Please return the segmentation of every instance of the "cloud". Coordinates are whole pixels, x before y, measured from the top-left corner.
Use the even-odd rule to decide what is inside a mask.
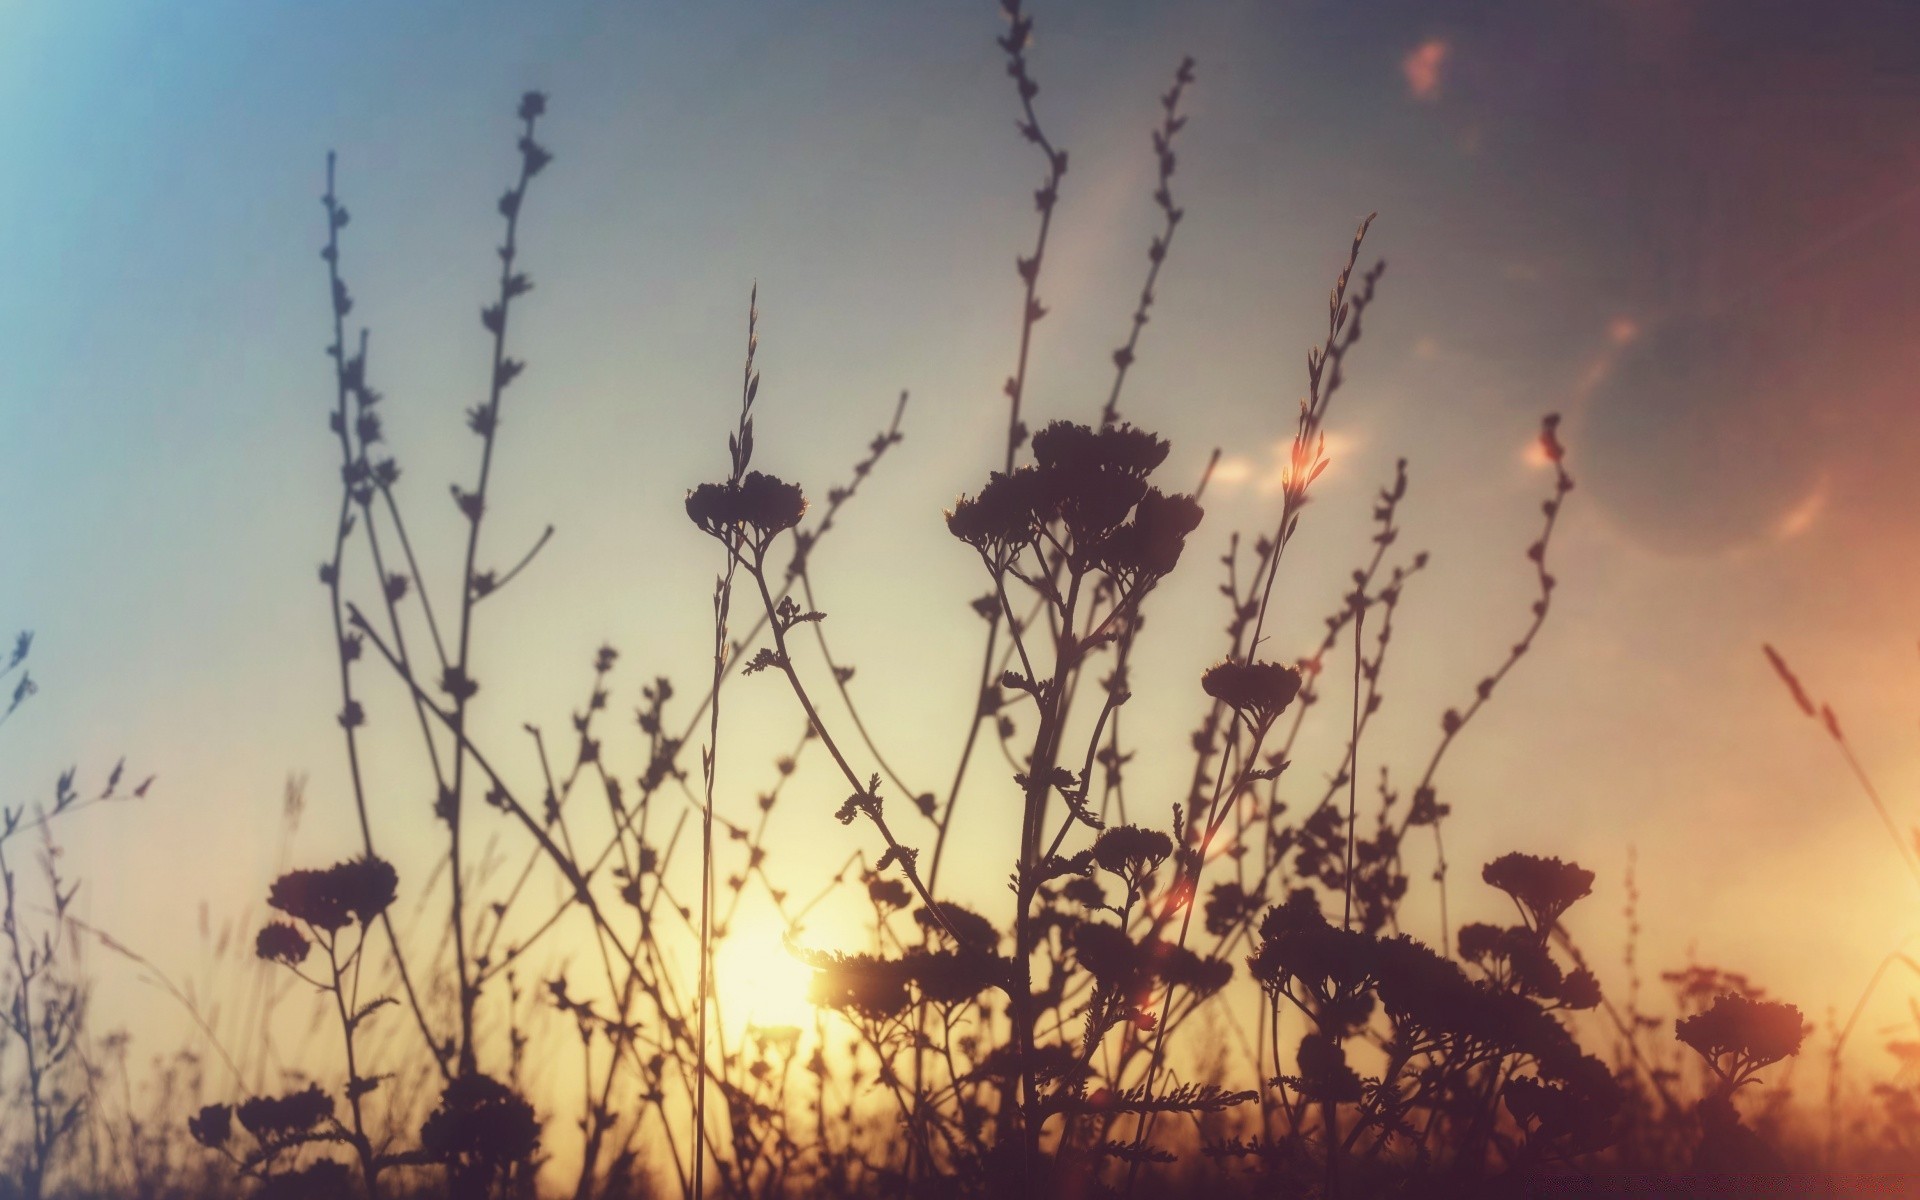
[[[1451,54],[1451,46],[1445,38],[1429,38],[1406,54],[1400,65],[1411,98],[1423,103],[1434,103],[1439,99],[1443,82],[1443,72]]]

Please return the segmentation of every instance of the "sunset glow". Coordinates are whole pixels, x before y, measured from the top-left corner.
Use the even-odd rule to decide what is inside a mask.
[[[1893,0],[1304,5],[1028,0],[939,5],[194,3],[0,4],[0,446],[0,819],[0,1197],[717,1198],[1434,1194],[1749,1170],[1833,1180],[1920,1177],[1920,619],[1920,8]]]

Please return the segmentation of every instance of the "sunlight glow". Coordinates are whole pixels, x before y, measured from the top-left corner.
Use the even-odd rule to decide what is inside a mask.
[[[1829,476],[1822,474],[1802,499],[1780,517],[1773,530],[1775,538],[1782,541],[1794,538],[1804,533],[1815,524],[1826,508],[1831,490]]]
[[[1293,439],[1289,437],[1273,442],[1271,464],[1255,485],[1260,494],[1272,496],[1280,494],[1284,490],[1292,453]],[[1348,458],[1360,448],[1361,442],[1358,436],[1348,430],[1330,429],[1324,432],[1323,451],[1329,465],[1319,478],[1324,481],[1340,471]]]
[[[1402,60],[1402,72],[1411,98],[1424,103],[1433,103],[1439,99],[1443,81],[1443,72],[1451,52],[1449,41],[1442,38],[1430,38],[1411,51]]]
[[[770,923],[744,922],[736,926],[716,952],[714,969],[719,995],[722,999],[722,1021],[730,1039],[736,1039],[750,1026],[795,1026],[804,1030],[813,1027],[816,1010],[807,998],[813,972],[789,952],[777,927]]]

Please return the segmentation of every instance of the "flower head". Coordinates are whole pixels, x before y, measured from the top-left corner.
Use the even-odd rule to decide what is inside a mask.
[[[530,1104],[507,1086],[483,1074],[459,1075],[447,1084],[439,1104],[421,1128],[421,1145],[430,1155],[455,1166],[455,1176],[477,1181],[487,1179],[495,1172],[529,1160],[539,1148],[540,1125]]]
[[[1594,876],[1593,872],[1555,858],[1545,858],[1514,852],[1501,856],[1483,868],[1483,881],[1509,894],[1521,909],[1535,935],[1544,936],[1573,903],[1590,894]]]
[[[1095,841],[1092,851],[1093,861],[1110,872],[1125,877],[1137,887],[1142,886],[1147,877],[1173,853],[1173,842],[1167,835],[1158,831],[1131,825],[1121,825],[1105,829]]]
[[[1031,537],[1038,522],[1043,519],[1040,476],[1036,468],[1026,467],[1010,473],[993,472],[987,483],[974,498],[961,496],[946,516],[948,529],[954,536],[987,554],[1018,548]]]
[[[1302,685],[1302,676],[1299,670],[1276,663],[1226,659],[1210,668],[1202,674],[1201,682],[1204,692],[1240,713],[1257,728],[1271,723],[1296,697]]]
[[[322,870],[303,869],[286,873],[274,881],[268,897],[269,905],[315,928],[334,932],[357,920],[364,925],[386,910],[394,901],[397,887],[397,874],[391,865],[376,857],[362,857],[342,862]]]
[[[1169,497],[1147,485],[1147,477],[1168,455],[1168,442],[1126,424],[1098,429],[1057,420],[1032,435],[1035,465],[993,475],[975,497],[961,497],[947,515],[949,531],[996,561],[1031,541],[1039,528],[1056,522],[1066,531],[1077,568],[1099,567],[1113,575],[1155,579],[1173,570],[1186,538],[1199,521],[1201,510],[1190,496]]]
[[[259,1096],[243,1102],[238,1109],[239,1123],[261,1140],[307,1132],[334,1113],[334,1102],[331,1096],[314,1083],[304,1090],[279,1097]]]
[[[1156,579],[1171,573],[1177,565],[1187,537],[1198,525],[1204,512],[1194,497],[1184,495],[1165,495],[1156,488],[1148,488],[1138,501],[1131,521],[1115,530],[1102,545],[1101,558],[1107,569],[1116,574]]]
[[[1740,1086],[1760,1068],[1798,1053],[1809,1029],[1797,1007],[1783,1002],[1755,1000],[1735,992],[1717,997],[1708,1010],[1676,1021],[1676,1037],[1700,1054],[1710,1068],[1732,1087]]]
[[[1097,431],[1088,426],[1056,420],[1034,434],[1032,444],[1035,459],[1043,469],[1078,474],[1106,471],[1143,479],[1165,459],[1170,449],[1169,443],[1153,434],[1126,424],[1104,427]]]
[[[276,921],[268,924],[260,930],[256,938],[256,956],[263,960],[282,963],[290,967],[299,965],[306,957],[311,947],[307,939],[292,924]]]
[[[754,530],[763,543],[798,524],[805,514],[808,504],[799,486],[760,472],[749,472],[741,481],[718,484],[701,484],[688,493],[685,503],[687,514],[700,529],[712,536],[724,538],[744,527]]]
[[[941,901],[936,903],[937,914],[924,906],[914,911],[914,919],[929,933],[937,932],[955,943],[957,950],[991,953],[999,944],[1000,933],[986,918],[971,910],[955,903]]]
[[[198,1143],[211,1149],[220,1149],[230,1139],[233,1111],[230,1106],[223,1104],[213,1104],[202,1107],[197,1114],[188,1118],[189,1132]]]
[[[906,961],[856,953],[852,955],[820,955],[813,958],[815,973],[809,989],[809,1000],[816,1005],[851,1011],[872,1020],[882,1020],[904,1011],[911,1001],[907,985],[913,973]]]

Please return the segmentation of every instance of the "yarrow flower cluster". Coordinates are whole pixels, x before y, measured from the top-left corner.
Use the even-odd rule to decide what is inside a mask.
[[[1716,998],[1710,1009],[1676,1021],[1676,1038],[1700,1054],[1710,1068],[1727,1083],[1735,1088],[1747,1082],[1758,1069],[1798,1053],[1809,1029],[1799,1008],[1784,1002],[1756,1000],[1734,992]]]
[[[914,948],[898,959],[868,954],[839,954],[802,950],[798,953],[814,970],[808,992],[809,1003],[857,1015],[870,1021],[883,1021],[899,1015],[913,1003],[915,996],[937,1005],[949,1006],[970,1001],[989,988],[1007,985],[1005,961],[981,950],[931,951]]]
[[[275,921],[270,923],[261,929],[256,939],[256,954],[260,959],[272,962],[279,962],[290,967],[297,966],[304,961],[311,948],[309,941],[291,923]]]
[[[1510,894],[1525,915],[1535,933],[1544,934],[1552,928],[1569,906],[1590,894],[1595,877],[1593,872],[1556,858],[1545,858],[1514,852],[1492,860],[1483,870],[1483,881]]]
[[[807,511],[808,503],[800,487],[756,470],[748,473],[739,482],[701,484],[687,494],[685,505],[689,518],[705,533],[724,540],[745,529],[754,532],[756,544],[764,546],[780,533],[797,526]]]
[[[304,1090],[279,1097],[263,1096],[255,1097],[240,1104],[237,1111],[240,1124],[259,1139],[266,1140],[307,1132],[334,1114],[334,1100],[315,1083]]]
[[[1126,580],[1158,579],[1174,570],[1188,535],[1198,526],[1203,511],[1191,495],[1168,495],[1146,483],[1147,476],[1166,458],[1170,444],[1152,434],[1125,424],[1096,429],[1063,421],[1050,424],[1035,434],[1032,443],[1036,464],[1007,473],[995,472],[976,496],[960,498],[946,516],[949,531],[981,552],[991,563],[1002,564],[1039,536],[1041,530],[1056,524],[1066,533],[1070,557],[1078,569],[1098,568]]]
[[[301,869],[289,872],[274,880],[267,900],[270,906],[317,929],[333,933],[356,921],[364,925],[383,913],[395,900],[398,875],[390,864],[376,857],[363,857],[343,862],[322,870]],[[280,953],[294,954],[293,944],[282,934],[272,933],[271,926],[257,939],[256,948],[263,957],[279,957]]]
[[[427,1154],[449,1166],[452,1195],[488,1195],[493,1181],[530,1162],[540,1147],[541,1126],[530,1104],[511,1088],[484,1074],[460,1074],[447,1084],[439,1104],[421,1128],[421,1147]]]
[[[1299,669],[1275,663],[1227,659],[1207,669],[1201,677],[1202,688],[1210,696],[1238,712],[1257,729],[1266,727],[1291,704],[1302,688],[1303,678]]]
[[[1147,880],[1156,868],[1172,854],[1173,842],[1167,835],[1158,831],[1132,825],[1123,825],[1105,829],[1095,841],[1091,852],[1093,861],[1106,870],[1129,880],[1136,889],[1144,889]]]

